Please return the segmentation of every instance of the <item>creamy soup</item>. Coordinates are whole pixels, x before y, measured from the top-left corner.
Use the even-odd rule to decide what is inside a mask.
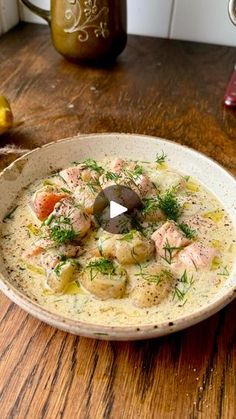
[[[219,201],[209,191],[190,176],[177,172],[166,165],[164,154],[159,154],[154,163],[119,159],[99,161],[89,159],[79,163],[75,162],[59,172],[49,174],[47,178],[30,185],[17,199],[11,210],[5,217],[2,226],[1,251],[12,283],[27,296],[45,308],[69,318],[104,325],[141,325],[158,323],[176,318],[192,313],[199,307],[199,299],[203,307],[229,277],[236,254],[236,237],[231,220]],[[101,191],[111,185],[123,185],[134,191],[140,199],[141,205],[129,219],[129,226],[118,234],[109,233],[100,227],[94,215],[94,201]]]

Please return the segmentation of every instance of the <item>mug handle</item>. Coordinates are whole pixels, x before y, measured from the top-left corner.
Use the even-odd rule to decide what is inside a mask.
[[[233,24],[236,25],[236,4],[235,0],[229,0],[229,4],[228,8],[229,16]]]
[[[45,10],[32,4],[30,1],[26,0],[21,0],[22,3],[29,9],[34,13],[48,22],[49,26],[51,21],[51,16],[50,11]]]

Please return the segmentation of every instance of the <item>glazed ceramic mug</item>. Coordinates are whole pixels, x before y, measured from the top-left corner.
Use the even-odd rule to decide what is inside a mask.
[[[236,24],[236,0],[230,0],[229,2],[229,6],[228,11],[229,9],[229,15],[231,19],[231,20],[234,24],[235,26]]]
[[[122,52],[126,45],[127,37],[127,32],[126,27],[127,23],[127,9],[126,0],[51,0],[51,11],[44,10],[34,5],[29,0],[21,0],[23,4],[33,12],[47,21],[50,26],[51,30],[52,41],[56,50],[66,58],[76,60],[87,61],[114,58]]]

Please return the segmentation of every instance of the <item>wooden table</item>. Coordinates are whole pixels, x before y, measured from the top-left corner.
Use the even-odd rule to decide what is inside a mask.
[[[32,25],[22,25],[0,39],[0,88],[10,99],[17,119],[25,123],[1,138],[1,145],[13,144],[26,148],[31,148],[64,137],[87,132],[123,132],[148,134],[168,138],[195,148],[213,158],[236,174],[236,114],[222,106],[222,97],[236,58],[236,50],[231,48],[130,36],[127,48],[114,67],[103,69],[76,66],[63,60],[51,47],[48,28]],[[1,294],[0,329],[0,418],[35,418],[128,419],[145,418],[150,419],[189,418],[236,419],[236,303],[231,304],[215,316],[194,327],[171,336],[149,341],[132,343],[104,342],[77,337],[61,332],[43,324],[28,315]],[[13,154],[0,161],[2,165],[14,158]]]

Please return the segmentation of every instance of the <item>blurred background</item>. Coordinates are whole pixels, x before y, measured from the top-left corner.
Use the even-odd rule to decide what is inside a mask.
[[[197,41],[225,45],[236,46],[236,32],[228,17],[228,0],[132,0],[128,0],[128,30],[130,34],[144,35],[185,40]],[[17,0],[0,0],[0,33],[5,32],[11,27],[18,22],[19,17],[23,20],[32,22],[45,23],[44,21],[38,18],[23,7],[17,5]],[[50,0],[33,0],[32,2],[37,5],[48,9]]]

